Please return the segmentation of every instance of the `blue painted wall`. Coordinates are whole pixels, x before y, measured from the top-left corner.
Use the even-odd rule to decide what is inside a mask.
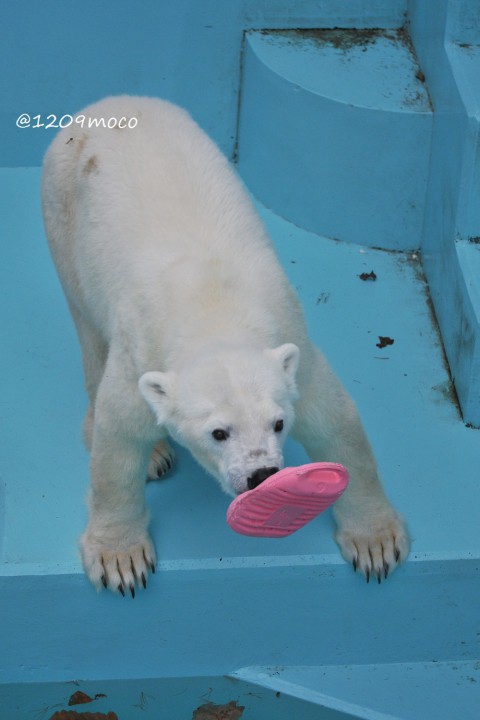
[[[465,422],[480,427],[480,282],[478,273],[480,246],[474,241],[480,234],[480,196],[479,192],[480,154],[479,149],[480,113],[480,4],[475,0],[437,0],[433,14],[430,0],[411,0],[409,14],[412,39],[424,70],[435,109],[428,185],[422,241],[422,256],[431,294]]]
[[[231,158],[235,152],[242,59],[242,40],[245,30],[307,27],[401,27],[408,18],[415,49],[425,72],[435,112],[422,238],[424,263],[466,422],[480,426],[480,296],[475,272],[480,246],[469,241],[480,236],[480,179],[479,102],[480,53],[479,46],[480,7],[477,0],[281,0],[118,0],[86,0],[81,3],[70,0],[25,1],[20,3],[0,3],[0,166],[40,166],[45,149],[54,135],[54,129],[16,127],[16,119],[24,112],[32,117],[71,114],[104,95],[122,93],[159,95],[185,106]],[[414,224],[419,236],[422,220],[417,207]],[[392,218],[391,226],[398,228],[398,218]],[[386,247],[399,247],[400,238]]]
[[[23,113],[61,116],[74,113],[93,101],[109,94],[129,93],[162,96],[186,107],[228,155],[232,155],[235,142],[242,34],[245,29],[269,27],[313,27],[323,25],[399,27],[406,9],[406,0],[391,0],[387,3],[365,0],[152,0],[108,0],[98,1],[50,0],[40,3],[35,0],[14,3],[2,2],[0,6],[0,54],[2,70],[0,78],[0,166],[38,166],[55,131],[29,128],[18,129],[15,124],[17,117]]]

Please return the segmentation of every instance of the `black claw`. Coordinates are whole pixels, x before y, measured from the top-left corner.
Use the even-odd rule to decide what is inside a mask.
[[[133,600],[135,597],[135,588],[133,584],[132,583],[129,587],[132,598]]]
[[[388,577],[390,568],[388,563],[384,562],[384,575],[385,581]]]
[[[367,568],[365,572],[366,576],[366,582],[369,583],[370,581],[370,570]]]
[[[156,572],[155,564],[152,562],[150,563],[149,563],[152,574],[155,574]]]
[[[107,581],[105,575],[102,575],[101,579],[102,585],[103,585],[106,590],[108,586]]]
[[[399,562],[400,558],[400,551],[395,546],[395,559],[397,563]]]
[[[381,571],[377,571],[376,576],[377,574],[377,578],[378,584],[381,584]]]
[[[125,597],[125,592],[122,584],[119,584],[118,586],[118,590],[122,596],[123,597]]]
[[[141,581],[144,589],[146,589],[147,585],[147,581],[143,572],[142,571],[141,577]]]
[[[164,460],[164,465],[162,466],[158,466],[157,470],[157,474],[158,478],[164,477],[162,476],[172,469],[172,463],[168,460]]]
[[[354,558],[352,562],[354,571],[356,572],[357,570],[358,565],[357,564],[357,558]]]

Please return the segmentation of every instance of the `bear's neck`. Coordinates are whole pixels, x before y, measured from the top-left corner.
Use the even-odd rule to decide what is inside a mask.
[[[269,332],[265,326],[260,326],[237,317],[234,321],[227,324],[216,319],[216,323],[210,327],[207,332],[200,332],[200,325],[188,332],[188,328],[183,328],[181,333],[169,339],[164,345],[167,350],[165,361],[166,368],[170,370],[179,370],[190,362],[195,357],[214,355],[237,349],[244,349],[248,347],[259,349],[275,346],[276,340],[273,333]]]

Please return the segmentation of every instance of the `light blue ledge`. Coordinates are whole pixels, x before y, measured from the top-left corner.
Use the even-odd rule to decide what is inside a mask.
[[[325,236],[391,250],[406,250],[420,247],[428,172],[432,114],[426,86],[417,76],[419,68],[403,33],[394,31],[374,31],[329,30],[316,32],[280,31],[247,33],[245,43],[238,137],[238,169],[254,194],[266,205],[295,224]]]
[[[233,677],[282,693],[287,693],[303,700],[315,701],[319,707],[345,714],[345,717],[374,720],[451,720],[456,716],[466,720],[475,718],[475,709],[480,701],[480,661],[467,661],[439,662],[434,660],[430,662],[382,665],[302,667],[243,668],[235,673]]]

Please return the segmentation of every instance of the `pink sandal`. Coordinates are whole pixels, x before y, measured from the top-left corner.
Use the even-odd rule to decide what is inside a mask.
[[[276,538],[286,536],[298,530],[326,509],[338,499],[346,488],[348,483],[348,472],[342,465],[334,463],[319,462],[296,467],[288,467],[269,477],[255,489],[243,493],[233,500],[227,511],[227,521],[231,528],[238,533],[251,536]]]

